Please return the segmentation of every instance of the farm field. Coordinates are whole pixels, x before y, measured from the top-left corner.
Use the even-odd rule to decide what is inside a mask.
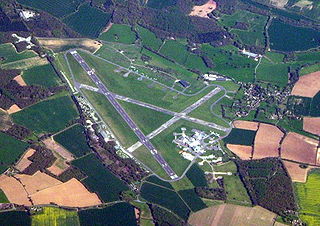
[[[45,100],[24,109],[16,113],[12,114],[13,121],[18,124],[22,125],[32,130],[38,134],[45,133],[55,133],[63,129],[73,120],[78,117],[78,113],[74,104],[69,96],[64,96],[51,99]]]
[[[253,145],[256,134],[256,131],[233,128],[231,132],[227,137],[223,139],[225,143],[232,144],[248,145],[249,146]]]
[[[105,202],[110,202],[114,201],[119,200],[119,196],[120,192],[128,190],[128,187],[119,179],[103,166],[103,164],[96,158],[94,154],[91,154],[76,160],[72,162],[72,166],[73,165],[77,167],[88,176],[87,178],[82,181],[91,192],[96,192],[101,199]],[[80,219],[81,221],[81,216]]]
[[[234,79],[238,81],[247,82],[253,82],[254,78],[254,69],[258,63],[253,60],[241,55],[236,47],[232,46],[217,47],[215,48],[208,44],[203,44],[201,49],[206,56],[210,58],[214,62],[215,66],[212,70]]]
[[[122,118],[121,116],[114,108],[104,95],[102,94],[87,90],[82,89],[81,91],[83,92],[85,96],[92,104],[96,110],[102,118],[102,119],[110,128],[110,129],[119,140],[122,145],[127,148],[129,147],[138,141],[138,137],[135,134],[130,128],[127,124]]]
[[[178,191],[178,193],[185,202],[193,212],[194,212],[198,211],[207,207],[197,194],[195,193],[194,189],[190,189],[186,190],[182,190]]]
[[[5,57],[3,58],[5,59],[0,61],[0,65],[2,65],[8,63],[33,57],[36,57],[37,55],[34,51],[26,50],[22,52],[18,53],[17,52],[14,46],[10,43],[5,43],[7,44],[1,44],[0,47],[0,57]]]
[[[307,182],[305,183],[295,183],[294,185],[296,192],[297,198],[299,205],[300,209],[299,212],[302,218],[303,218],[304,214],[308,215],[312,215],[320,217],[320,209],[318,205],[319,201],[320,201],[319,198],[318,194],[320,190],[320,173],[319,169],[315,169],[310,171],[307,178]]]
[[[79,215],[80,223],[81,226],[92,226],[93,220],[92,222],[93,218],[95,223],[99,222],[100,225],[124,225],[133,226],[137,225],[134,212],[134,208],[130,204],[123,202],[122,203],[118,203],[111,206],[106,207],[102,209],[91,209],[79,211]]]
[[[146,200],[152,203],[155,203],[168,209],[172,211],[183,219],[187,219],[190,212],[189,208],[186,205],[183,201],[177,194],[177,193],[171,190],[154,185],[148,183],[144,183],[141,188],[141,197]]]
[[[0,173],[2,173],[12,164],[18,160],[18,159],[28,147],[28,144],[14,138],[5,134],[5,133],[0,132],[0,144],[1,142],[0,150],[1,154],[0,157]]]
[[[148,134],[158,128],[167,121],[171,119],[173,117],[170,115],[168,115],[161,112],[156,111],[137,105],[127,102],[123,101],[119,101],[119,102],[125,110],[141,130],[144,134]]]
[[[46,65],[32,67],[24,71],[23,72],[22,76],[24,81],[29,85],[38,85],[46,87],[55,87],[61,84],[61,82],[58,76],[50,64],[46,64]]]
[[[173,190],[173,189],[172,185],[168,182],[161,180],[157,177],[155,176],[149,176],[145,181],[161,186],[165,187],[169,189]]]
[[[92,7],[91,7],[89,3],[80,6],[77,12],[69,15],[63,19],[63,22],[79,33],[84,36],[91,37],[98,37],[98,36],[103,28],[107,23],[111,17],[111,14],[106,13],[96,8]]]
[[[91,151],[91,150],[87,143],[84,128],[81,124],[76,124],[70,128],[54,136],[54,140],[60,144],[77,157],[78,157],[82,156]]]
[[[309,29],[310,28],[297,27],[287,24],[275,19],[272,23],[268,30],[270,38],[270,45],[271,49],[282,51],[297,51],[306,50],[317,47],[319,42],[315,41],[320,38],[320,32],[315,30]],[[290,35],[294,33],[294,36]]]
[[[229,204],[221,204],[223,205],[218,205],[207,208],[195,213],[191,215],[188,222],[192,225],[223,225],[227,226],[238,225],[253,225],[270,226],[274,225],[274,219],[277,215],[259,206],[252,207],[248,207],[240,206]],[[243,217],[244,213],[247,217]]]
[[[137,26],[136,29],[138,35],[142,43],[142,45],[152,49],[155,51],[157,51],[160,47],[162,44],[162,40],[159,38],[152,32],[146,28],[145,28],[141,26]]]
[[[136,39],[136,35],[135,33],[130,26],[121,24],[113,24],[111,28],[108,31],[101,34],[100,33],[99,39],[110,42],[118,42],[126,44],[132,44],[134,43]]]
[[[34,1],[22,0],[18,0],[19,3],[30,7],[38,9],[43,10],[57,17],[63,17],[75,11],[80,4],[81,3],[85,1],[81,0],[70,1],[56,0],[38,0]]]
[[[302,68],[299,73],[301,76],[312,73],[318,71],[320,71],[320,63],[316,64],[310,66],[302,67]]]
[[[242,10],[237,10],[234,14],[230,15],[223,15],[218,22],[224,26],[226,26],[230,29],[231,33],[236,34],[241,41],[246,44],[249,45],[264,46],[265,42],[265,38],[263,34],[264,30],[264,27],[267,22],[268,17]],[[248,29],[238,29],[234,27],[238,22],[240,22],[245,23],[248,27]]]
[[[51,207],[44,207],[42,211],[32,216],[32,226],[54,225],[69,225],[80,226],[79,218],[77,212],[75,211],[70,211],[59,208]]]
[[[207,181],[205,177],[205,175],[202,169],[200,168],[199,168],[198,164],[193,164],[188,171],[187,170],[186,176],[191,182],[195,187],[204,187],[208,186]]]
[[[0,189],[0,203],[9,203],[9,201],[3,191]]]
[[[1,224],[6,225],[18,225],[31,226],[31,219],[29,215],[26,211],[12,211],[8,212],[0,212],[0,220]]]

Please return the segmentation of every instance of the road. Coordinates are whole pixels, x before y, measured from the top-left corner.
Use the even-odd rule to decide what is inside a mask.
[[[100,79],[95,73],[93,69],[89,67],[89,66],[84,60],[77,52],[77,51],[72,50],[74,51],[70,51],[71,54],[86,72],[88,75],[96,85],[100,91],[100,92],[104,94],[108,100],[113,106],[137,136],[139,140],[151,153],[156,160],[162,167],[172,180],[178,178],[176,174],[163,158],[157,151],[153,145],[148,138],[144,135],[131,118],[117,101],[114,94],[110,92]]]

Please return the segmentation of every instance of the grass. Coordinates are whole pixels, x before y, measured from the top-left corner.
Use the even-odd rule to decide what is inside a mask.
[[[152,175],[148,177],[145,181],[165,187],[169,189],[173,190],[173,189],[172,185],[168,182],[162,180],[155,176],[152,176]]]
[[[222,178],[224,178],[224,185],[227,196],[227,202],[243,205],[251,205],[251,202],[247,192],[237,172],[237,168],[234,162],[230,161],[220,166],[214,166],[214,170],[218,172],[230,172],[233,174],[230,176],[226,175]]]
[[[155,35],[154,33],[147,29],[143,27],[139,26],[137,26],[136,29],[138,35],[142,43],[142,45],[152,49],[155,51],[157,51],[160,47],[162,44],[162,40]]]
[[[144,134],[148,134],[150,133],[172,118],[172,116],[156,111],[131,103],[123,101],[119,101],[119,102],[125,110],[141,130]]]
[[[193,189],[194,187],[194,186],[189,179],[186,176],[182,178],[177,181],[171,182],[171,184],[173,187],[175,191],[177,191],[189,189]]]
[[[160,50],[160,53],[164,55],[182,65],[186,62],[188,55],[189,54],[186,46],[175,40],[167,40]]]
[[[28,146],[28,144],[14,138],[2,132],[0,132],[0,145],[1,143],[0,150],[0,174],[4,172],[10,165],[17,161],[20,156],[21,156]]]
[[[240,54],[238,49],[234,46],[214,47],[208,44],[203,44],[201,48],[203,54],[212,59],[215,66],[212,70],[241,82],[254,82],[254,69],[257,64],[257,62]]]
[[[156,149],[163,157],[172,168],[175,172],[177,175],[181,175],[185,170],[190,163],[190,162],[182,157],[179,153],[181,149],[177,147],[178,146],[171,141],[174,139],[173,133],[176,132],[181,132],[181,128],[183,127],[187,129],[187,131],[191,131],[191,129],[197,129],[202,130],[206,132],[211,131],[211,128],[210,128],[203,126],[187,121],[183,120],[179,120],[179,121],[175,123],[155,137],[151,139],[151,141],[154,145]]]
[[[77,12],[73,14],[71,14],[63,19],[63,22],[79,33],[84,36],[91,37],[98,37],[100,33],[103,28],[111,18],[111,14],[106,13],[96,8],[92,7],[91,7],[89,3],[80,6]]]
[[[299,213],[302,214],[315,215],[319,217],[320,217],[320,209],[319,205],[320,199],[319,195],[318,195],[320,191],[320,173],[319,169],[318,169],[311,171],[308,175],[307,182],[305,183],[295,183],[294,185],[300,209]]]
[[[50,63],[45,65],[32,67],[24,71],[23,72],[22,76],[25,82],[29,85],[37,85],[45,87],[54,87],[59,86],[61,82],[59,78],[52,67]]]
[[[135,134],[130,128],[127,124],[122,118],[120,114],[116,111],[112,105],[103,94],[98,93],[91,91],[82,89],[82,93],[83,92],[85,96],[93,106],[102,118],[102,119],[108,126],[113,133],[119,140],[122,145],[127,148],[129,147],[138,141],[138,137]]]
[[[0,203],[9,203],[9,201],[6,196],[4,192],[0,189]]]
[[[75,225],[73,226],[80,225],[80,224],[78,215],[76,211],[70,211],[59,208],[53,207],[43,207],[43,210],[35,215],[32,216],[32,226],[53,225]]]
[[[201,200],[194,190],[195,189],[190,189],[186,190],[182,190],[177,193],[181,196],[182,200],[183,199],[193,212],[194,212],[198,211],[207,207],[205,203]]]
[[[102,225],[108,226],[107,225],[113,226],[118,225],[125,225],[132,226],[137,225],[134,212],[134,208],[130,204],[122,202],[123,203],[119,203],[100,209],[93,209],[83,210],[79,212],[80,224],[82,226]]]
[[[6,212],[0,212],[0,221],[2,225],[16,225],[31,226],[31,219],[27,211],[8,211]]]
[[[257,80],[263,81],[271,83],[278,85],[282,87],[286,86],[288,82],[288,72],[289,72],[287,63],[286,65],[281,63],[277,64],[271,62],[265,58],[261,59],[261,63],[258,67],[256,76]]]
[[[139,76],[132,73],[127,77],[122,76],[127,72],[121,70],[120,72],[118,67],[102,60],[96,57],[80,52],[82,56],[91,67],[95,69],[97,74],[106,85],[111,92],[155,105],[161,107],[175,111],[180,111],[206,94],[212,90],[212,87],[211,87],[200,93],[191,97],[180,95],[173,91],[168,90],[162,86],[151,81],[146,79],[142,80],[143,81],[138,80]]]
[[[202,169],[199,168],[198,164],[194,163],[196,164],[193,164],[191,168],[190,168],[186,174],[186,176],[192,183],[195,187],[204,187],[208,186],[207,181],[205,177],[205,175]]]
[[[54,140],[63,146],[69,151],[77,157],[78,157],[82,156],[91,151],[91,150],[87,143],[86,138],[86,136],[83,125],[77,124],[70,128],[54,136]]]
[[[268,18],[269,17],[261,15],[242,10],[237,10],[234,14],[230,15],[223,15],[219,21],[219,23],[225,26],[229,27],[230,31],[234,34],[244,43],[248,45],[264,46],[265,40],[264,33],[263,35],[265,23],[266,25]],[[247,30],[243,30],[232,28],[236,23],[237,22],[241,22],[245,23],[249,25]]]
[[[182,218],[186,220],[187,219],[190,212],[189,208],[186,205],[176,192],[175,192],[171,190],[154,185],[148,183],[144,183],[141,188],[140,192],[141,192],[140,196],[149,202],[157,204],[166,208],[172,211]]]
[[[136,35],[135,33],[130,26],[121,24],[113,24],[111,28],[106,32],[102,33],[98,38],[104,41],[114,42],[118,42],[126,44],[132,44],[134,43],[136,39]]]
[[[105,168],[101,162],[96,158],[94,154],[91,154],[81,158],[73,161],[72,164],[77,167],[88,176],[87,178],[82,181],[89,189],[92,192],[96,192],[101,199],[105,202],[111,202],[119,200],[119,196],[121,192],[128,190],[127,185],[118,178],[112,174],[109,170]],[[81,214],[80,219],[81,221]]]
[[[299,71],[300,76],[304,75],[318,71],[320,71],[320,62],[319,64],[315,64],[310,66],[303,67],[300,71],[300,73]]]
[[[15,123],[19,124],[28,128],[32,130],[38,134],[47,133],[55,133],[65,128],[70,122],[78,117],[78,113],[76,108],[73,102],[69,96],[62,96],[42,101],[36,104],[30,106],[18,112],[11,115]]]
[[[272,21],[271,25],[268,30],[270,38],[270,48],[275,50],[284,51],[297,51],[306,50],[317,47],[319,45],[318,41],[320,37],[320,33],[318,30],[314,30],[309,28],[302,27],[298,27],[283,23],[279,20],[276,19]]]
[[[38,9],[43,10],[57,17],[62,17],[74,12],[79,5],[81,3],[85,1],[81,0],[70,1],[58,0],[31,0],[33,1],[27,0],[18,0],[19,3],[30,7]]]
[[[29,58],[37,56],[35,52],[34,51],[26,50],[22,52],[18,53],[15,48],[11,43],[7,43],[5,44],[1,44],[0,47],[0,58],[2,57],[5,59],[0,61],[0,65],[12,62]]]
[[[211,111],[211,106],[215,103],[216,103],[214,107],[217,108],[220,106],[218,100],[224,95],[224,91],[221,91],[218,93],[206,102],[197,108],[188,115],[195,118],[201,119],[205,121],[216,123],[220,125],[225,127],[229,127],[229,124],[220,118],[218,117],[213,115]]]
[[[255,139],[256,131],[247,130],[235,128],[234,127],[231,131],[231,133],[225,138],[223,140],[225,143],[232,144],[246,145],[250,146],[253,145],[254,139]]]

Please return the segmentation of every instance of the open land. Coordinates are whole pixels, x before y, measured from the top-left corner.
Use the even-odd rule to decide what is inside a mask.
[[[76,211],[65,210],[61,208],[51,207],[44,207],[40,212],[32,216],[32,224],[33,226],[52,225],[73,225],[75,226],[80,225],[79,219],[78,215]]]
[[[282,158],[298,162],[305,163],[313,165],[317,164],[317,148],[319,144],[319,141],[299,134],[293,132],[289,132],[284,139],[282,144],[281,147],[281,156]]]
[[[223,204],[204,209],[191,215],[188,221],[190,224],[195,226],[210,225],[214,226],[215,225],[252,225],[271,226],[274,224],[274,220],[277,215],[259,206],[251,207],[238,206],[230,204]],[[247,217],[243,217],[245,213]]]
[[[233,123],[234,127],[239,129],[250,130],[257,131],[259,127],[259,123],[258,122],[246,121],[240,120],[237,120],[233,121]]]
[[[253,158],[256,159],[260,159],[266,157],[278,157],[279,155],[279,150],[280,142],[284,134],[279,128],[273,125],[265,124],[260,122],[259,127],[255,138],[254,145]]]
[[[307,176],[308,172],[310,169],[310,167],[306,168],[304,168],[300,167],[300,164],[288,161],[283,161],[284,165],[286,168],[290,177],[291,177],[292,181],[295,182],[305,183],[307,180]]]
[[[318,71],[305,75],[301,76],[298,81],[294,86],[292,90],[291,95],[307,97],[313,98],[320,90],[320,71]]]
[[[244,160],[248,160],[252,158],[253,147],[251,146],[242,145],[232,144],[228,144],[225,146],[229,149],[241,159]]]
[[[303,130],[310,133],[320,136],[320,117],[303,117]]]
[[[60,155],[65,159],[68,161],[72,161],[74,158],[71,153],[62,146],[57,143],[52,137],[43,140],[43,142],[47,148],[56,152]]]
[[[20,75],[17,76],[13,79],[21,86],[27,86],[27,85],[22,76]]]
[[[208,0],[208,2],[202,5],[198,6],[194,6],[192,10],[189,15],[192,16],[197,16],[205,18],[210,18],[206,15],[208,14],[212,12],[212,11],[216,9],[217,5],[217,3],[216,2],[212,0]]]

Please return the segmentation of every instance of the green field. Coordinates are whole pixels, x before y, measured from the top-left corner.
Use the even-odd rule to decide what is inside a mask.
[[[172,211],[182,218],[186,220],[187,219],[190,212],[189,208],[186,205],[183,201],[178,195],[177,193],[171,190],[151,184],[147,183],[144,183],[141,188],[141,197],[148,201],[149,202],[157,204],[166,208]]]
[[[70,211],[59,208],[53,207],[43,207],[43,210],[35,215],[32,216],[32,226],[55,225],[66,225],[80,226],[79,218],[77,212],[75,211]]]
[[[203,54],[210,58],[216,66],[210,71],[215,71],[222,74],[234,79],[238,81],[247,82],[254,82],[254,69],[257,64],[257,62],[244,56],[240,54],[238,49],[234,46],[214,47],[208,44],[203,44],[201,48]]]
[[[146,180],[146,181],[160,186],[166,187],[166,188],[170,189],[174,190],[173,189],[172,185],[168,182],[162,180],[155,176],[149,176]]]
[[[70,128],[54,136],[54,140],[60,144],[64,147],[70,152],[77,157],[83,156],[84,155],[91,151],[91,150],[87,143],[84,128],[81,124],[76,124]]]
[[[30,7],[38,9],[43,10],[57,17],[62,17],[67,15],[75,11],[79,5],[81,3],[85,1],[81,0],[67,1],[61,0],[18,0],[19,3]]]
[[[237,10],[234,14],[230,15],[224,15],[220,18],[219,23],[229,28],[231,33],[235,34],[242,42],[248,45],[264,46],[265,42],[265,38],[263,33],[264,31],[264,27],[267,23],[268,17],[266,16],[261,15],[242,10]],[[234,28],[232,27],[237,23],[235,22],[240,22],[245,23],[249,26],[247,30],[242,30]]]
[[[227,196],[227,202],[243,205],[251,205],[251,202],[249,196],[245,187],[238,174],[237,167],[234,162],[230,161],[222,165],[216,166],[214,166],[214,170],[218,172],[231,172],[232,174],[231,176],[225,175],[223,180],[224,182],[224,186]]]
[[[148,134],[158,128],[167,121],[171,119],[173,117],[170,115],[168,115],[161,112],[156,111],[131,103],[123,101],[119,101],[119,102],[125,110],[141,130],[144,134]]]
[[[63,19],[63,22],[79,33],[84,36],[91,37],[98,37],[98,36],[103,28],[107,23],[111,17],[111,14],[106,13],[96,8],[92,7],[91,7],[89,3],[80,6],[77,12],[73,14],[71,14]]]
[[[25,82],[29,85],[38,85],[46,87],[55,87],[59,85],[60,85],[60,80],[59,78],[52,67],[51,64],[46,64],[48,65],[36,66],[31,68],[24,71],[23,72],[22,76]]]
[[[255,139],[256,131],[247,130],[241,129],[233,128],[230,134],[225,138],[223,140],[225,143],[232,144],[246,145],[250,146],[253,145],[254,139]]]
[[[78,113],[76,108],[73,102],[69,96],[64,96],[51,99],[45,100],[33,105],[26,108],[16,113],[12,114],[13,121],[18,124],[22,125],[30,129],[39,134],[44,133],[55,133],[65,128],[70,122],[78,117]]]
[[[320,200],[320,196],[318,195],[320,191],[320,173],[319,169],[315,169],[317,170],[312,170],[308,175],[307,182],[305,183],[295,183],[294,185],[296,192],[296,194],[300,209],[299,213],[302,214],[314,215],[320,217],[320,209],[319,204]]]
[[[117,42],[128,44],[132,44],[134,43],[136,39],[136,35],[134,31],[132,31],[131,27],[127,25],[117,24],[113,24],[111,28],[106,32],[102,33],[99,37],[99,39],[104,40],[102,41]]]
[[[265,58],[263,58],[260,64],[257,69],[257,73],[256,76],[257,80],[272,83],[281,86],[286,86],[288,82],[288,72],[289,72],[287,64],[279,63],[274,63]]]
[[[20,156],[21,156],[28,146],[28,144],[14,138],[1,132],[0,133],[0,174],[4,172],[9,166],[18,160]]]
[[[160,47],[162,44],[162,40],[155,35],[154,33],[147,29],[143,27],[139,26],[137,26],[136,30],[141,41],[143,46],[145,46],[154,50],[155,51],[157,51]]]
[[[300,71],[299,74],[301,75],[305,75],[313,72],[320,71],[320,62],[319,64],[315,64],[310,66],[303,67]]]
[[[9,203],[9,201],[3,191],[0,189],[0,203]]]
[[[121,116],[114,108],[104,95],[102,94],[87,90],[82,89],[82,91],[87,99],[88,99],[93,106],[102,118],[102,119],[108,126],[113,133],[119,140],[122,145],[127,148],[129,147],[138,141],[138,137],[135,134],[130,128],[127,124],[122,118]]]
[[[104,209],[91,209],[80,211],[79,214],[80,222],[81,226],[86,226],[99,225],[103,225],[108,226],[106,225],[114,226],[119,225],[119,226],[123,225],[129,226],[133,226],[137,225],[136,222],[133,205],[132,207],[129,203],[118,203],[111,206],[103,208]]]
[[[10,226],[31,226],[31,218],[28,213],[29,212],[23,211],[11,211],[7,212],[0,212],[0,221],[1,225]]]
[[[192,183],[195,187],[204,187],[208,186],[207,181],[205,177],[205,175],[202,169],[199,168],[198,164],[194,163],[191,168],[187,171],[186,176]]]
[[[297,51],[306,50],[317,47],[319,45],[320,31],[314,30],[309,28],[292,26],[293,25],[286,24],[278,20],[274,20],[268,30],[270,38],[270,45],[271,49],[282,51]]]
[[[94,154],[91,154],[86,156],[79,159],[73,161],[72,164],[77,167],[88,176],[87,178],[82,181],[88,188],[92,192],[96,192],[101,199],[105,202],[110,202],[114,201],[119,200],[119,196],[122,191],[128,190],[127,185],[118,178],[112,174],[109,170],[105,168],[101,162],[96,158]],[[81,214],[80,219],[81,221]]]
[[[29,58],[37,56],[35,52],[34,51],[26,50],[22,52],[18,53],[17,52],[15,48],[11,43],[6,43],[8,44],[1,44],[0,47],[0,58],[2,58],[3,56],[4,59],[0,61],[0,65],[12,62]]]
[[[221,91],[218,93],[203,104],[190,113],[189,112],[189,116],[196,118],[201,119],[208,122],[212,122],[225,127],[229,127],[229,125],[227,122],[220,118],[212,114],[211,110],[211,106],[215,103],[216,103],[213,108],[219,108],[220,106],[219,102],[216,102],[224,95],[224,91]]]
[[[187,190],[182,190],[177,193],[181,196],[182,200],[183,199],[193,212],[194,212],[198,211],[207,207],[204,203],[195,192],[194,189],[189,189]]]

